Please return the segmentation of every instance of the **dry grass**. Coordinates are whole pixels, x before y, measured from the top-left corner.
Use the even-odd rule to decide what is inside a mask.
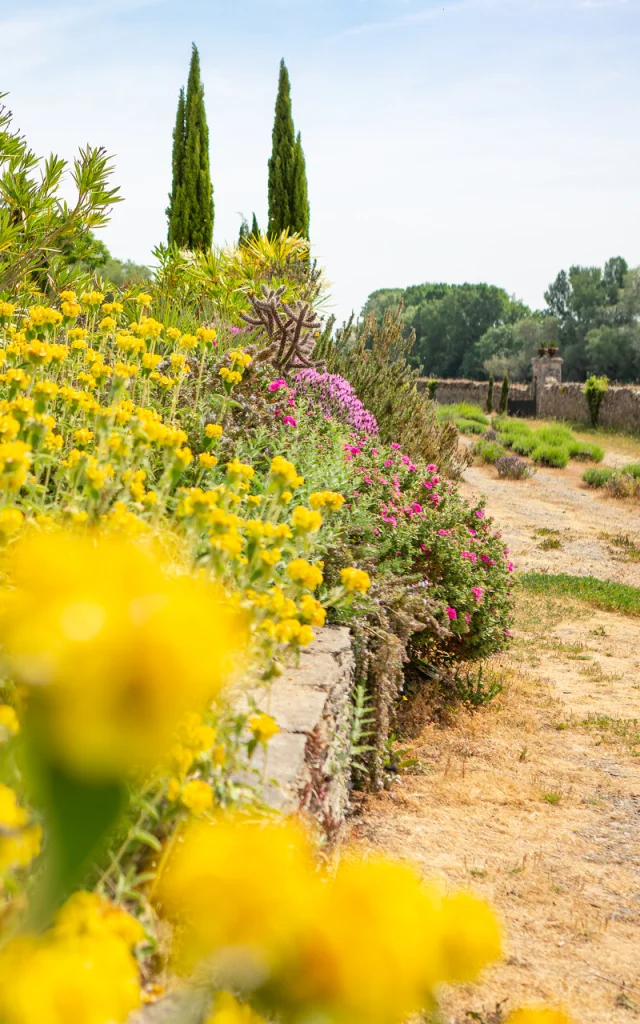
[[[524,1001],[562,1001],[582,1024],[623,1024],[634,1019],[636,1005],[640,1005],[640,975],[637,952],[640,947],[640,829],[640,759],[634,758],[633,709],[640,711],[640,690],[630,688],[640,678],[628,638],[623,652],[613,630],[640,626],[611,614],[597,614],[576,604],[520,595],[517,612],[518,634],[513,652],[493,662],[505,685],[504,693],[492,707],[477,714],[460,713],[453,728],[429,727],[411,747],[421,766],[421,774],[403,777],[392,792],[368,798],[351,824],[352,839],[417,862],[426,875],[436,874],[449,886],[469,886],[491,900],[505,922],[506,959],[487,973],[482,985],[444,994],[443,1020],[463,1024],[470,1010],[488,1022],[497,1003],[506,999],[505,1009]],[[600,690],[595,681],[580,674],[576,653],[598,664],[606,659],[609,644],[617,661],[627,657],[626,665],[609,675],[624,677]],[[622,715],[613,687],[625,688],[626,710]]]

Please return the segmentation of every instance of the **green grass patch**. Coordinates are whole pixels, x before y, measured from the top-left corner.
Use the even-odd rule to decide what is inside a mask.
[[[479,435],[485,432],[485,426],[478,421],[456,416],[452,421],[460,432],[467,435]]]
[[[587,442],[582,442],[575,439],[568,443],[568,449],[570,458],[580,461],[590,461],[600,463],[604,458],[604,450],[599,446],[595,444]]]
[[[555,468],[565,468],[569,460],[569,453],[567,448],[563,446],[558,446],[548,443],[543,443],[534,448],[530,455],[533,462]]]
[[[566,446],[575,441],[574,435],[570,429],[561,425],[552,425],[550,426],[545,426],[536,431],[537,437],[545,444],[557,447]]]
[[[497,441],[478,441],[473,452],[486,463],[492,465],[500,458],[506,454],[505,448]]]
[[[609,479],[613,476],[614,470],[604,467],[598,468],[594,467],[588,469],[583,473],[582,478],[583,482],[588,486],[594,488],[601,488],[605,486]]]
[[[609,581],[602,581],[590,576],[574,576],[567,574],[548,574],[531,571],[520,575],[520,584],[527,592],[557,597],[562,596],[582,601],[600,609],[640,617],[640,588]]]
[[[438,406],[437,415],[440,420],[454,420],[461,419],[474,421],[481,424],[485,427],[489,425],[489,420],[481,408],[470,403],[462,402],[454,404]]]

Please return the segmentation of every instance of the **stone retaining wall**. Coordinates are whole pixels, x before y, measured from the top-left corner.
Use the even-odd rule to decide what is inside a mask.
[[[280,732],[268,742],[265,764],[257,754],[252,765],[267,780],[261,796],[273,807],[287,814],[302,810],[312,814],[326,831],[334,831],[343,820],[349,799],[349,754],[355,662],[349,629],[342,627],[327,627],[316,631],[316,640],[301,653],[299,666],[288,670],[272,684],[267,696],[256,694],[260,707],[273,716],[280,726]]]
[[[578,383],[547,383],[544,388],[538,389],[537,400],[537,415],[541,417],[555,418],[581,423],[590,423],[590,417],[587,401],[583,393],[584,384]],[[599,420],[600,426],[640,432],[640,388],[629,385],[611,385],[605,393],[600,407]]]
[[[488,382],[462,379],[452,379],[448,380],[438,380],[434,399],[441,405],[450,405],[465,402],[480,406],[485,410],[488,396]],[[512,384],[509,392],[515,397],[517,395],[523,398],[533,397],[532,389],[526,384]],[[501,381],[497,380],[494,384],[494,407],[498,404],[500,396]],[[418,380],[417,385],[419,390],[426,390],[430,379],[426,378]]]

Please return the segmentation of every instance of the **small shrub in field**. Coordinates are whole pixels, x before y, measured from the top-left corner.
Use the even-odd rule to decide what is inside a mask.
[[[479,456],[485,463],[491,464],[495,464],[496,460],[506,455],[504,447],[498,441],[486,441],[482,440],[477,443],[474,449],[475,454]]]
[[[624,473],[631,476],[636,479],[640,479],[640,463],[630,463],[625,465],[623,469]]]
[[[467,402],[462,402],[453,404],[440,406],[438,410],[438,418],[441,420],[454,420],[458,419],[471,420],[475,421],[485,426],[489,426],[489,420],[480,407]]]
[[[535,448],[539,445],[539,441],[533,431],[529,435],[523,434],[519,434],[512,437],[510,446],[515,453],[522,456],[529,456]]]
[[[604,486],[611,495],[616,498],[628,498],[640,495],[640,479],[625,472],[614,472],[607,480]]]
[[[483,438],[488,441],[494,441],[498,440],[499,434],[494,430],[490,428],[483,433]]]
[[[478,435],[483,433],[483,425],[475,420],[468,419],[460,417],[456,417],[453,421],[455,425],[461,433]]]
[[[582,478],[583,482],[588,486],[594,488],[601,488],[605,486],[607,482],[614,473],[614,470],[604,467],[599,468],[593,467],[588,469],[583,473]]]
[[[542,427],[535,432],[540,442],[557,447],[562,446],[566,446],[575,441],[574,435],[570,429],[562,425],[553,424]]]
[[[524,460],[514,456],[505,456],[497,459],[495,465],[499,478],[519,480],[528,478],[532,475],[532,471],[530,467]]]
[[[567,448],[549,444],[540,444],[531,452],[531,457],[534,462],[554,468],[565,468],[569,460],[569,453]]]
[[[569,455],[571,459],[575,459],[579,461],[584,461],[601,462],[604,457],[604,450],[599,446],[593,443],[576,441],[578,440],[573,440],[568,444]]]

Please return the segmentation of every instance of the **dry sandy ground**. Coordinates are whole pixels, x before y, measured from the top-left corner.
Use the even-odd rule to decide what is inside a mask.
[[[504,962],[485,973],[482,983],[443,995],[443,1019],[449,1024],[468,1024],[470,1011],[486,1024],[504,1019],[494,1008],[505,1000],[502,1012],[524,1002],[562,1003],[581,1024],[630,1024],[640,1018],[640,619],[599,612],[575,602],[521,593],[516,602],[516,641],[509,653],[493,660],[488,670],[504,684],[504,693],[489,709],[472,715],[461,712],[451,727],[429,726],[412,746],[419,763],[414,775],[404,775],[391,792],[368,798],[351,821],[351,838],[368,848],[381,849],[416,862],[426,875],[438,875],[448,886],[469,886],[490,899],[504,921],[506,952]],[[493,471],[471,467],[466,474],[466,489],[487,492],[490,512],[498,518],[517,565],[598,576],[640,585],[640,562],[626,562],[598,533],[634,535],[640,544],[640,515],[636,508],[577,489],[576,472],[542,471],[527,484],[495,481]],[[561,528],[562,549],[541,551],[535,528]]]

